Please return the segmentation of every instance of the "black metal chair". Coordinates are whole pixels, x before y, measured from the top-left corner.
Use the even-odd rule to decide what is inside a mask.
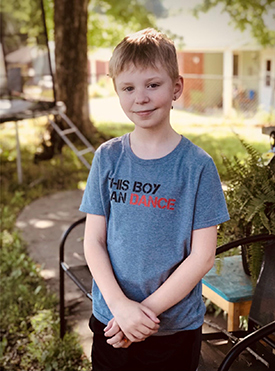
[[[248,331],[243,330],[228,332],[224,329],[218,328],[219,332],[204,333],[202,340],[204,341],[216,339],[229,339],[234,345],[225,357],[220,366],[218,371],[228,371],[231,365],[241,352],[257,342],[265,342],[266,346],[258,343],[256,350],[250,351],[272,370],[275,370],[275,356],[270,349],[275,349],[275,262],[275,235],[257,235],[231,242],[217,248],[216,255],[229,250],[232,248],[249,244],[260,241],[265,242],[264,249],[264,257],[261,272],[253,295],[248,324]],[[72,223],[62,236],[59,248],[60,290],[60,337],[63,338],[66,330],[65,311],[65,273],[84,294],[88,299],[92,301],[91,286],[92,288],[92,276],[85,261],[83,263],[74,265],[68,263],[69,259],[65,257],[65,244],[67,248],[68,239],[79,226],[83,227],[86,220],[86,216]],[[73,239],[72,243],[79,239],[83,239],[83,228],[76,233]],[[260,347],[260,356],[257,356],[258,347]],[[265,358],[263,359],[262,353],[265,353]]]
[[[83,264],[72,265],[65,261],[65,244],[68,240],[69,236],[71,236],[72,232],[76,230],[78,226],[83,225],[86,220],[86,216],[71,224],[62,236],[59,248],[59,265],[60,287],[59,295],[60,297],[60,337],[63,338],[65,334],[66,330],[65,311],[65,274],[70,278],[85,295],[88,299],[92,300],[91,288],[92,286],[92,277],[86,262],[81,263]],[[76,237],[75,236],[75,240],[79,238],[83,238],[82,229]]]
[[[257,236],[252,236],[226,244],[217,248],[216,255],[220,254],[238,246],[248,245],[254,242],[262,242],[264,247],[264,255],[260,274],[253,294],[251,307],[248,318],[248,330],[233,331],[229,332],[216,326],[220,331],[203,334],[203,341],[218,339],[229,339],[234,345],[227,354],[217,371],[228,371],[241,352],[247,349],[256,359],[264,364],[271,369],[275,371],[275,357],[274,353],[275,349],[275,268],[275,235],[259,235]],[[230,275],[227,280],[230,282]]]

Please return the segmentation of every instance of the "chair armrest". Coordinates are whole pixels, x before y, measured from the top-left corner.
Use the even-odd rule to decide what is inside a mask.
[[[64,261],[64,251],[65,243],[69,235],[74,228],[83,223],[86,221],[86,216],[79,219],[70,225],[68,229],[62,235],[59,247],[59,292],[60,306],[59,310],[60,316],[60,336],[61,340],[64,337],[65,333],[65,296],[65,276],[64,278],[65,271],[68,275],[70,269],[66,264]],[[82,290],[82,291],[86,293],[85,288],[79,286]],[[70,278],[76,283],[74,279],[71,276]],[[88,296],[87,293],[86,296]]]
[[[273,321],[250,334],[234,346],[233,346],[224,359],[219,368],[218,371],[228,371],[230,367],[239,354],[248,347],[252,344],[275,332],[275,321]]]
[[[86,216],[79,219],[70,225],[66,231],[62,235],[59,247],[59,261],[60,265],[63,261],[64,263],[64,248],[66,240],[71,232],[72,232],[72,230],[80,224],[84,223],[86,220]]]
[[[262,242],[273,240],[275,241],[275,235],[271,234],[258,234],[260,235],[256,235],[243,238],[227,243],[216,248],[216,255],[218,255],[227,251],[231,249],[242,245],[246,245],[251,243],[263,241]]]

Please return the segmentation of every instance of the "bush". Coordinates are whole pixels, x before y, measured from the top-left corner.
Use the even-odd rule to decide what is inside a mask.
[[[51,310],[43,310],[37,312],[37,314],[31,318],[32,331],[29,334],[29,341],[26,347],[26,351],[21,360],[21,367],[25,370],[35,368],[36,371],[54,371],[73,370],[77,371],[90,370],[89,363],[85,358],[77,337],[74,333],[66,334],[63,339],[60,339],[59,334],[59,323]]]
[[[1,302],[0,325],[2,337],[0,348],[0,365],[5,370],[33,370],[37,371],[48,370],[55,371],[68,370],[90,370],[90,363],[85,357],[75,334],[66,335],[62,341],[59,337],[59,319],[57,313],[57,301],[56,296],[48,292],[46,285],[39,273],[40,271],[36,264],[29,258],[25,250],[25,246],[17,232],[11,232],[4,230],[1,237],[2,243],[0,271],[1,269]]]

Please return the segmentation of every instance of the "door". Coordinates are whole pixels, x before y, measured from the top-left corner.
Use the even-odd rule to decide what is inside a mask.
[[[275,108],[275,52],[271,51],[263,51],[261,61],[261,68],[260,91],[260,97],[259,102],[262,108],[266,110],[270,111],[271,107]]]

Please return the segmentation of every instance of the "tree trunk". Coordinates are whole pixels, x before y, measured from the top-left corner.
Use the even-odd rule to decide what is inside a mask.
[[[66,107],[66,114],[84,135],[90,139],[92,138],[94,132],[96,131],[89,117],[88,80],[87,43],[87,30],[88,4],[89,0],[55,0],[55,11],[54,15],[55,31],[55,77],[56,99],[65,103]]]

